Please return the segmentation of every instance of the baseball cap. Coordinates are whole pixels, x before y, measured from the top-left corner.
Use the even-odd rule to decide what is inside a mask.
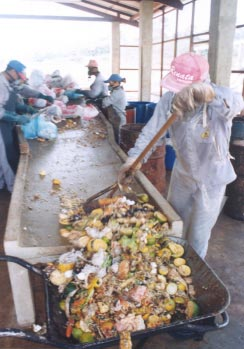
[[[19,61],[17,60],[13,60],[9,61],[9,62],[7,66],[7,70],[12,69],[13,69],[17,72],[19,76],[22,80],[26,80],[27,79],[26,77],[25,70],[26,66]]]
[[[103,82],[107,83],[111,81],[115,81],[120,82],[124,81],[126,79],[122,78],[119,74],[113,74],[109,77],[110,78],[106,80]]]
[[[174,92],[179,92],[183,88],[191,84],[196,82],[203,81],[208,77],[209,70],[209,66],[208,62],[205,57],[196,54],[192,52],[188,53],[185,53],[177,57],[172,61],[171,66],[170,72],[162,80],[162,86],[167,89]]]
[[[86,67],[97,68],[98,68],[98,64],[96,60],[89,60],[88,65],[87,63]]]

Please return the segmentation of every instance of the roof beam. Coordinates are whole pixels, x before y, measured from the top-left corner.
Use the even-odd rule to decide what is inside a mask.
[[[110,15],[106,15],[102,12],[90,9],[84,6],[76,4],[64,3],[59,3],[66,6],[80,10],[84,11],[85,12],[91,13],[94,15],[100,16],[100,17],[104,18],[104,21],[111,22],[118,22],[127,24],[138,27],[139,25],[137,21],[133,20],[126,20],[121,18],[117,16]],[[88,16],[87,18],[89,18]]]
[[[84,4],[90,5],[95,7],[99,9],[98,10],[100,9],[108,11],[113,12],[116,14],[122,15],[128,17],[130,17],[130,15],[126,12],[119,11],[115,9],[109,7],[96,3],[93,2],[88,0],[81,0],[81,3]],[[108,2],[107,0],[104,2]]]
[[[156,2],[158,2],[164,5],[172,7],[178,9],[182,10],[184,6],[181,2],[180,0],[156,0]]]
[[[105,3],[110,3],[110,4],[118,6],[129,10],[138,12],[138,8],[130,6],[125,4],[120,4],[122,3],[111,0],[103,0],[107,2]]]
[[[108,21],[110,20],[100,17],[84,17],[64,16],[58,16],[38,15],[25,15],[5,14],[0,14],[0,18],[9,19],[16,19],[43,20],[56,20],[83,21],[99,21],[101,22]]]

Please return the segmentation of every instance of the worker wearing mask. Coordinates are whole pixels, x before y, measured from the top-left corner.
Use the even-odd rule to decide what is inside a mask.
[[[26,80],[25,71],[25,66],[20,62],[16,60],[13,60],[8,63],[6,70],[0,73],[0,189],[6,185],[8,190],[11,192],[13,187],[14,179],[14,173],[16,172],[19,158],[19,148],[15,126],[17,124],[21,125],[29,122],[29,117],[25,115],[18,115],[16,112],[16,108],[18,97],[15,89],[15,85],[18,80]]]
[[[130,166],[166,121],[174,113],[177,117],[169,131],[176,154],[176,159],[171,177],[167,199],[183,220],[184,226],[184,236],[200,256],[204,259],[206,255],[211,231],[217,220],[222,204],[227,184],[235,180],[236,176],[230,160],[229,148],[232,120],[244,107],[242,96],[225,87],[217,86],[209,81],[209,65],[205,57],[192,53],[185,53],[175,58],[171,64],[171,71],[162,79],[162,86],[169,90],[161,98],[156,107],[152,117],[142,130],[134,146],[129,152],[129,156],[125,164],[121,167],[118,180],[122,184]],[[145,162],[153,150],[144,158]]]
[[[126,124],[126,117],[125,110],[127,103],[125,91],[121,85],[121,82],[125,82],[125,78],[123,78],[118,74],[112,74],[109,78],[110,79],[103,81],[110,84],[108,88],[110,91],[110,95],[103,98],[102,103],[102,108],[107,108],[111,106],[112,108],[112,113],[107,113],[112,116],[109,119],[109,120],[113,126],[116,140],[119,144],[119,130],[122,125]]]
[[[102,98],[108,95],[108,88],[106,84],[104,82],[104,78],[100,72],[98,68],[98,64],[96,60],[90,60],[87,66],[88,68],[88,76],[90,77],[94,75],[95,79],[93,83],[91,84],[90,89],[91,90],[86,90],[78,89],[74,92],[83,94],[86,97],[91,99]]]

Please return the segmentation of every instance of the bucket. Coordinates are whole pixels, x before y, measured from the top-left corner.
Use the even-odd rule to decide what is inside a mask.
[[[147,161],[147,162],[142,165],[141,170],[156,188],[161,194],[165,194],[166,188],[166,182],[165,159],[165,145],[159,145],[156,149],[151,155]],[[129,124],[123,125],[120,129],[120,146],[126,153],[135,145],[136,140],[145,124],[133,123],[135,124]]]
[[[233,122],[231,134],[230,153],[233,157],[231,161],[237,176],[236,180],[228,185],[226,189],[227,200],[224,208],[224,212],[229,216],[234,219],[244,221],[244,117],[237,117],[233,119]]]
[[[145,125],[146,109],[148,104],[150,104],[150,102],[145,101],[141,101],[135,102],[137,101],[131,101],[127,103],[129,104],[127,105],[134,107],[136,109],[136,113],[135,122],[138,123],[144,123]]]
[[[135,123],[135,120],[136,108],[132,106],[127,105],[129,106],[126,106],[126,122],[129,123]]]

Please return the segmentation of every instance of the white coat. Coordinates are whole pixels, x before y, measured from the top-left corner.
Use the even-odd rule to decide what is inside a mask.
[[[190,115],[185,115],[181,120],[177,120],[171,127],[169,131],[176,154],[176,161],[172,172],[168,195],[168,200],[184,221],[184,236],[202,258],[206,256],[211,231],[219,215],[225,191],[226,185],[235,180],[236,176],[230,160],[229,149],[229,144],[231,132],[232,120],[244,107],[242,96],[233,92],[231,89],[211,84],[215,91],[216,97],[212,102],[208,104],[205,113],[203,105]],[[143,129],[134,146],[128,153],[130,157],[137,157],[157,132],[171,114],[170,110],[174,93],[166,92],[158,103],[152,117]],[[153,150],[147,156],[145,160],[150,156]]]
[[[120,126],[124,125],[126,122],[126,116],[125,109],[127,104],[126,95],[124,90],[122,86],[118,86],[114,88],[113,88],[110,95],[104,98],[103,99],[102,103],[102,107],[105,108],[111,105],[115,111],[116,111],[120,118]]]
[[[94,81],[90,86],[90,90],[83,90],[84,93],[87,97],[92,98],[103,97],[108,95],[108,87],[106,83],[104,83],[104,79],[105,80],[101,73],[99,72],[96,77]]]

